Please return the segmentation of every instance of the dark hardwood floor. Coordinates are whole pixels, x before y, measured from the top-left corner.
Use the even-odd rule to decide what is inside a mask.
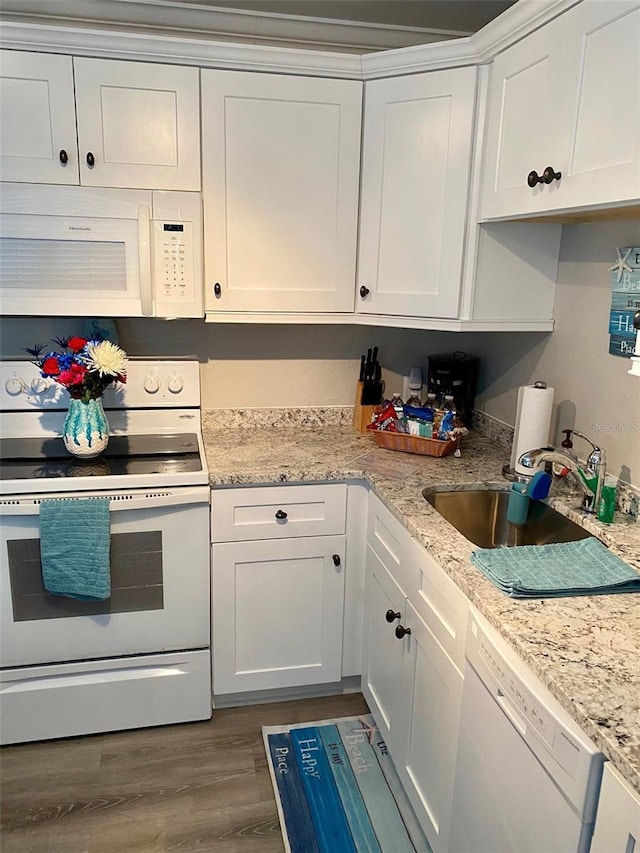
[[[339,696],[217,710],[210,721],[4,747],[0,752],[2,816],[0,847],[3,853],[131,853],[142,851],[210,851],[224,853],[283,853],[283,846],[260,726],[302,722],[364,713],[368,710],[361,694]]]

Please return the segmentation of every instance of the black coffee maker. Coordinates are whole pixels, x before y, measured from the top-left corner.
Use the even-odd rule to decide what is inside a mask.
[[[471,428],[472,416],[475,399],[478,368],[478,359],[460,351],[456,351],[451,354],[428,355],[428,370],[427,387],[429,393],[435,393],[439,404],[445,394],[453,396],[454,404],[457,415],[467,428]]]

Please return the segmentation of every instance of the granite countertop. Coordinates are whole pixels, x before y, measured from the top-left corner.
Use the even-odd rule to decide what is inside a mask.
[[[497,629],[636,790],[640,791],[640,595],[632,594],[582,596],[558,599],[514,600],[503,594],[469,562],[474,546],[425,501],[421,493],[425,487],[476,488],[492,484],[509,487],[500,472],[510,452],[489,439],[472,432],[462,442],[462,457],[435,458],[379,449],[370,435],[359,434],[349,424],[307,426],[263,425],[249,429],[221,428],[217,412],[203,413],[203,429],[211,486],[358,479],[367,481],[377,495],[450,576],[484,617]],[[640,572],[640,523],[618,513],[612,525],[605,525],[577,509],[578,495],[567,490],[555,498],[556,486],[547,502],[603,540],[615,553]]]

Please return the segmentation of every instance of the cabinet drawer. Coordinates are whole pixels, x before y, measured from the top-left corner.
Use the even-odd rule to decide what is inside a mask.
[[[415,568],[407,559],[411,540],[410,534],[373,493],[369,494],[369,509],[367,539],[367,543],[394,580],[400,587],[405,595],[416,589],[417,579]]]
[[[329,485],[281,486],[223,490],[213,490],[212,495],[211,517],[213,542],[242,541],[324,535],[345,534],[347,484],[331,484]]]
[[[469,608],[469,602],[457,586],[419,543],[412,539],[410,543],[410,553],[409,562],[414,569],[417,582],[413,588],[407,590],[409,600],[443,649],[462,672],[464,666],[465,640]]]

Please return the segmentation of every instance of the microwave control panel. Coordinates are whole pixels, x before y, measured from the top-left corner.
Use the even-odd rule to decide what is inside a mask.
[[[171,222],[153,220],[154,283],[156,299],[165,302],[182,303],[193,302],[195,297],[193,227],[191,221]]]

